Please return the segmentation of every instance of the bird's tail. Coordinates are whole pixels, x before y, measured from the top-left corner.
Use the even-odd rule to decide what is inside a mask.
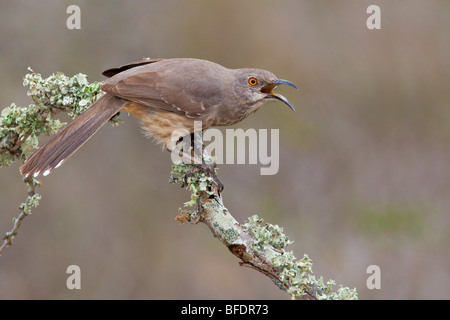
[[[94,103],[84,112],[78,117],[62,129],[32,155],[27,159],[20,169],[21,174],[28,176],[30,175],[37,176],[42,172],[44,176],[49,174],[54,168],[58,167],[80,147],[123,107],[127,101],[109,94],[105,94]]]

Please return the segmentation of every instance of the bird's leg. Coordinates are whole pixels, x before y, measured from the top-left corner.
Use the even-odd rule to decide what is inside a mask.
[[[174,150],[166,149],[170,152],[177,155],[177,156],[186,161],[181,161],[185,164],[192,164],[201,165],[204,163],[202,159],[197,157],[196,156],[196,155],[193,156],[189,154],[177,149]]]
[[[198,157],[195,152],[195,149],[193,145],[193,141],[191,138],[190,143],[188,150],[189,153],[183,151],[187,149],[186,146],[182,147],[181,149],[177,148],[180,145],[187,142],[182,138],[184,137],[178,137],[180,138],[175,141],[177,142],[174,142],[175,140],[170,141],[166,146],[166,149],[172,154],[174,154],[181,158],[182,162],[185,164],[201,164],[203,163],[202,156]]]
[[[192,139],[193,147],[192,145],[194,156],[199,154],[202,161],[201,166],[203,171],[208,175],[213,178],[214,182],[218,188],[219,194],[223,191],[224,187],[223,183],[219,179],[216,174],[216,170],[217,166],[215,162],[210,160],[210,164],[205,162],[205,156],[211,159],[205,150],[204,144],[201,138],[202,136],[194,133],[191,135]]]

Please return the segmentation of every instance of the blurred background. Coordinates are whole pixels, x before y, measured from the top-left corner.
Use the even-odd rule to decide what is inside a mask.
[[[220,177],[224,184],[224,202],[236,219],[243,223],[250,215],[258,214],[270,223],[279,224],[295,243],[289,247],[299,259],[306,252],[314,262],[315,275],[358,290],[360,299],[450,299],[449,217],[450,209],[450,40],[450,3],[446,1],[332,1],[297,0],[287,1],[173,1],[26,1],[16,0],[0,2],[0,107],[31,104],[21,81],[29,66],[46,77],[59,70],[69,76],[80,72],[88,74],[90,81],[103,81],[102,70],[146,57],[193,57],[212,60],[230,68],[251,67],[266,69],[297,84],[301,90],[285,87],[278,90],[296,106],[295,114],[280,102],[270,102],[257,113],[233,128],[280,129],[280,170],[276,176],[260,176],[260,165],[220,165]],[[22,225],[12,247],[6,249],[0,259],[0,299],[289,299],[268,278],[248,268],[239,267],[238,262],[204,225],[180,225],[174,219],[183,203],[189,200],[190,194],[176,185],[169,184],[170,155],[142,136],[135,118],[122,114],[123,124],[116,128],[106,125],[64,165],[49,176],[41,179],[41,204]],[[26,191],[16,164],[0,170],[0,234],[10,230]],[[381,7],[381,30],[368,30],[366,7],[375,3]],[[81,7],[81,30],[66,29],[67,8],[72,3]],[[66,268],[73,263],[81,268],[81,290],[68,290]],[[377,264],[381,270],[381,290],[368,290],[366,268]]]

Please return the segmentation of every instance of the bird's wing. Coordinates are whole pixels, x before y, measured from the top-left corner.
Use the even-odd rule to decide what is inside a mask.
[[[140,66],[156,62],[164,60],[165,59],[145,59],[143,60],[142,60],[126,64],[119,67],[109,69],[102,72],[102,76],[103,75],[108,78],[113,76],[126,70]]]
[[[167,59],[128,68],[105,81],[101,89],[117,96],[149,107],[186,115],[187,117],[195,119],[200,117],[205,111],[221,102],[223,89],[226,84],[226,77],[219,76],[223,70],[229,70],[216,64],[194,59]]]

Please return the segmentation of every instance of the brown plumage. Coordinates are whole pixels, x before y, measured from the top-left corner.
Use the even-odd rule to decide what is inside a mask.
[[[254,112],[269,99],[279,99],[294,109],[287,99],[272,91],[277,85],[286,84],[297,88],[292,82],[278,79],[270,72],[258,69],[228,69],[215,63],[204,60],[185,58],[165,59],[144,60],[107,70],[103,74],[109,77],[100,88],[106,93],[77,118],[55,135],[44,145],[26,160],[20,171],[25,175],[47,174],[67,159],[113,116],[119,111],[131,113],[139,119],[144,130],[170,151],[174,150],[177,140],[187,131],[191,133],[194,131],[194,121],[201,121],[203,130],[213,126],[231,125],[242,120]]]

